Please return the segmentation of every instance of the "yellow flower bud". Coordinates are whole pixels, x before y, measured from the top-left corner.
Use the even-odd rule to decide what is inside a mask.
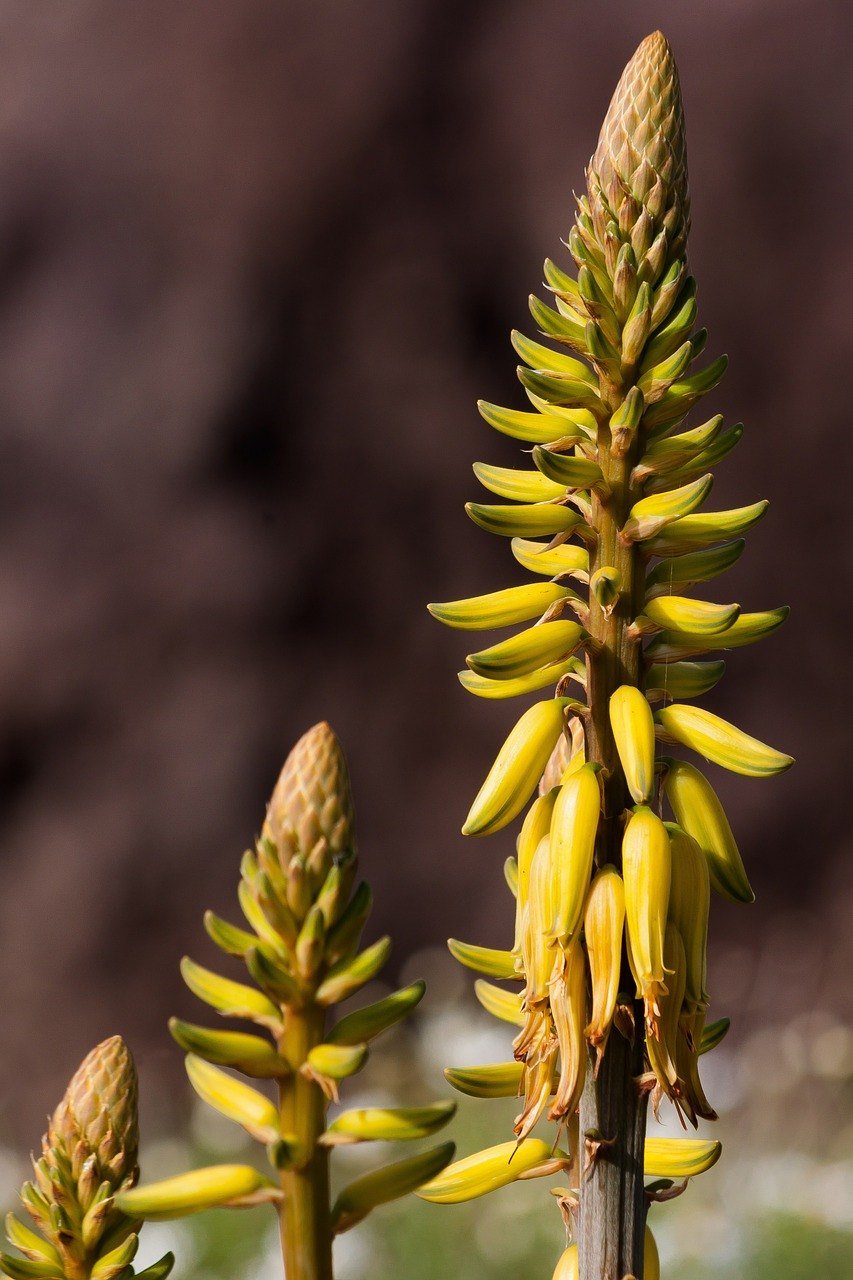
[[[629,956],[639,991],[645,1003],[647,1024],[654,1035],[661,1014],[660,999],[666,992],[664,953],[664,939],[669,899],[671,871],[670,840],[663,822],[647,807],[638,805],[630,818],[623,837],[622,854]]]
[[[655,731],[653,716],[645,695],[640,689],[630,685],[623,685],[612,694],[609,705],[610,720],[617,749],[629,790],[635,802],[639,804],[647,803],[651,797],[654,785]]]
[[[464,835],[483,835],[498,831],[518,815],[536,788],[556,742],[564,728],[564,711],[571,699],[553,698],[536,703],[523,713],[503,744],[490,771],[472,805],[462,830]]]
[[[565,948],[579,929],[590,881],[601,806],[601,795],[596,766],[585,763],[565,781],[561,787],[554,808],[551,826],[551,863],[553,883],[553,905],[552,938]]]

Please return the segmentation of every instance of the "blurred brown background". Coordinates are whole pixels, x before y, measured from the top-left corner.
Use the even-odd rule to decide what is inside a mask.
[[[516,581],[506,548],[465,520],[474,458],[511,462],[514,449],[479,422],[475,397],[522,406],[507,332],[527,323],[525,299],[570,224],[572,199],[619,71],[643,35],[661,25],[675,45],[686,99],[694,207],[692,257],[711,354],[730,352],[730,374],[708,408],[746,422],[745,442],[719,472],[712,507],[773,500],[740,565],[713,593],[755,609],[790,602],[792,621],[768,643],[734,654],[713,708],[800,758],[796,770],[771,782],[721,779],[759,899],[751,910],[715,906],[714,1011],[743,1018],[816,1009],[850,1015],[851,922],[849,672],[850,299],[849,6],[817,0],[664,3],[440,0],[246,0],[229,4],[6,1],[0,12],[0,922],[3,1005],[0,1126],[5,1141],[31,1143],[70,1070],[94,1040],[123,1029],[148,1079],[181,1070],[163,1024],[170,1011],[198,1015],[176,972],[182,951],[209,957],[200,917],[206,905],[231,916],[238,862],[289,745],[316,718],[329,718],[346,745],[354,775],[364,867],[376,887],[376,930],[393,929],[400,957],[452,934],[500,944],[510,921],[500,867],[513,841],[464,842],[457,829],[514,711],[469,699],[454,681],[466,641],[429,620],[423,605]]]

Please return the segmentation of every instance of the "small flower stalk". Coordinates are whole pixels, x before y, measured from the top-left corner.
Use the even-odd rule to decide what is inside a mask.
[[[133,1280],[165,1280],[175,1262],[171,1254],[138,1273],[132,1265],[138,1246],[138,1222],[117,1207],[117,1197],[134,1185],[138,1177],[137,1075],[132,1057],[122,1037],[114,1036],[95,1047],[82,1062],[49,1122],[39,1158],[33,1160],[34,1177],[21,1188],[21,1203],[36,1229],[32,1230],[11,1212],[6,1219],[7,1238],[18,1253],[0,1255],[0,1269],[12,1280]]]
[[[424,996],[420,981],[334,1020],[334,1008],[378,975],[392,945],[387,937],[362,948],[361,940],[371,907],[370,887],[357,879],[353,805],[345,760],[336,736],[323,722],[304,735],[288,757],[271,798],[260,838],[243,856],[238,897],[247,928],[206,913],[204,926],[215,945],[244,966],[246,981],[223,977],[186,958],[181,969],[189,989],[219,1015],[254,1022],[257,1032],[222,1031],[172,1018],[170,1032],[187,1054],[186,1067],[191,1085],[204,1102],[238,1124],[266,1150],[268,1173],[249,1165],[219,1165],[124,1192],[119,1201],[125,1212],[138,1219],[173,1218],[219,1206],[236,1208],[269,1202],[279,1214],[286,1280],[332,1280],[332,1237],[355,1226],[376,1207],[407,1194],[439,1173],[453,1156],[453,1143],[433,1145],[357,1178],[330,1201],[329,1156],[338,1145],[374,1141],[409,1141],[429,1138],[449,1121],[455,1109],[451,1101],[416,1107],[365,1108],[328,1115],[347,1079],[365,1067],[373,1039],[405,1017]],[[250,1077],[251,1085],[232,1073]]]
[[[697,327],[696,285],[688,270],[689,197],[684,123],[678,75],[670,46],[659,32],[644,40],[625,69],[608,110],[567,242],[574,270],[545,261],[549,302],[530,299],[538,337],[511,336],[529,406],[522,410],[479,404],[484,421],[528,451],[527,466],[474,465],[476,479],[499,500],[468,504],[468,514],[485,531],[507,538],[515,561],[538,580],[430,608],[439,621],[462,630],[521,628],[469,655],[459,681],[473,695],[495,700],[533,694],[534,700],[511,730],[470,809],[462,831],[472,837],[499,832],[526,812],[506,877],[516,896],[514,939],[505,953],[453,941],[451,950],[464,965],[517,986],[476,991],[487,1010],[516,1027],[512,1062],[446,1071],[451,1085],[473,1097],[521,1096],[514,1141],[463,1159],[420,1188],[420,1196],[440,1203],[470,1198],[515,1180],[564,1170],[569,1181],[558,1197],[575,1239],[558,1263],[554,1280],[656,1280],[659,1261],[646,1220],[648,1204],[715,1163],[721,1145],[707,1140],[645,1139],[646,1106],[671,1102],[685,1125],[716,1117],[700,1080],[699,1059],[725,1035],[726,1019],[709,1024],[706,958],[710,889],[741,903],[754,898],[734,836],[709,777],[677,753],[681,748],[735,774],[764,779],[786,770],[793,760],[697,704],[720,680],[725,664],[716,654],[761,640],[779,628],[787,610],[746,611],[691,595],[733,565],[745,549],[742,535],[765,514],[766,501],[732,510],[708,510],[714,468],[735,448],[744,430],[717,415],[693,423],[689,415],[724,376],[725,356],[701,363],[708,333]],[[537,1126],[556,1125],[544,1142]]]

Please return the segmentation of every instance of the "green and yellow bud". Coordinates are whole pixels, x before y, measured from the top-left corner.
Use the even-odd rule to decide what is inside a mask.
[[[554,698],[539,702],[524,712],[505,741],[485,781],[473,803],[462,830],[465,835],[485,835],[501,829],[516,817],[534,792],[556,742],[563,731],[565,708],[571,703],[569,698]]]
[[[669,917],[677,929],[684,946],[685,958],[685,998],[690,1012],[706,1008],[708,1003],[706,987],[707,945],[710,892],[708,861],[694,838],[676,824],[666,823],[666,827],[670,838],[671,856],[671,875],[669,909]]]
[[[567,659],[579,645],[583,637],[583,628],[575,621],[557,620],[537,624],[483,651],[469,655],[466,659],[467,664],[477,675],[498,680],[522,677],[546,665]]]
[[[512,992],[479,978],[474,985],[475,995],[482,1007],[493,1016],[502,1021],[519,1026],[523,1026],[525,1018],[522,1007],[522,995]]]
[[[733,772],[752,777],[772,776],[789,769],[794,759],[751,737],[720,717],[702,708],[675,703],[657,712],[655,718],[667,740],[681,743],[716,764]]]
[[[707,662],[696,662],[684,661],[667,664],[652,664],[646,674],[646,696],[649,701],[658,701],[666,697],[683,699],[700,697],[711,690],[720,680],[725,671],[725,661],[720,660]]]
[[[525,412],[507,409],[481,400],[477,402],[478,411],[486,422],[500,433],[527,443],[548,443],[568,434],[566,420],[553,414]],[[578,426],[576,438],[580,438],[583,433]],[[590,415],[587,416],[594,427],[594,421]],[[561,318],[552,312],[558,323]]]
[[[700,636],[711,636],[726,630],[736,619],[740,611],[739,604],[721,605],[674,595],[661,595],[646,601],[643,610],[644,616],[662,630],[677,630]]]
[[[471,503],[466,504],[465,510],[473,522],[486,531],[504,537],[525,539],[544,536],[551,537],[574,530],[582,521],[582,517],[570,507],[557,503],[522,504],[511,506]]]
[[[523,469],[502,467],[476,462],[473,467],[475,476],[484,487],[498,496],[521,502],[537,502],[563,498],[566,488],[555,482],[542,473]]]
[[[328,1043],[353,1045],[368,1042],[403,1019],[421,1000],[425,992],[425,984],[419,980],[374,1003],[346,1014],[329,1032],[327,1037]]]
[[[474,598],[455,601],[444,604],[432,604],[427,607],[432,615],[449,626],[465,630],[482,630],[523,622],[541,616],[547,608],[567,595],[567,589],[552,582],[545,582],[510,588]]]
[[[678,823],[697,843],[707,859],[711,886],[718,892],[733,901],[749,903],[754,902],[754,894],[748,880],[740,853],[721,803],[710,784],[701,772],[688,762],[672,759],[664,759],[664,791]]]
[[[518,1096],[522,1090],[525,1064],[515,1060],[510,1062],[470,1067],[444,1068],[445,1079],[458,1091],[468,1096],[484,1098],[511,1097]]]
[[[521,566],[531,572],[549,577],[568,576],[578,577],[582,581],[588,576],[589,562],[589,554],[585,548],[565,543],[554,547],[544,543],[519,539],[512,540],[511,548],[513,555]]]
[[[454,1143],[445,1143],[412,1157],[399,1161],[358,1177],[341,1191],[332,1210],[332,1221],[334,1233],[339,1234],[355,1226],[375,1208],[429,1185],[452,1158],[455,1151]]]
[[[362,1068],[367,1060],[369,1051],[366,1044],[347,1045],[327,1043],[321,1043],[312,1047],[300,1069],[301,1074],[318,1085],[328,1099],[335,1102],[339,1102],[338,1083],[355,1074]]]
[[[186,1059],[186,1070],[191,1084],[198,1096],[216,1111],[240,1125],[253,1137],[266,1145],[280,1137],[279,1117],[276,1106],[263,1094],[194,1054],[189,1054]]]
[[[218,1207],[249,1207],[266,1202],[274,1202],[280,1199],[282,1193],[269,1179],[255,1169],[245,1165],[220,1165],[201,1169],[121,1193],[115,1201],[119,1209],[132,1218],[158,1221],[176,1218]]]
[[[324,1146],[335,1146],[370,1141],[408,1141],[430,1136],[446,1125],[456,1112],[456,1103],[444,1102],[430,1106],[411,1108],[363,1108],[341,1112],[328,1127],[320,1140]]]
[[[647,1138],[645,1145],[644,1172],[646,1177],[678,1180],[698,1175],[710,1169],[720,1157],[721,1145],[719,1141],[702,1139],[683,1139]]]
[[[330,968],[327,974],[316,990],[315,997],[316,1003],[321,1006],[328,1006],[343,1001],[377,976],[386,962],[391,950],[391,938],[385,936],[351,959],[345,959]]]
[[[208,1062],[237,1069],[255,1078],[276,1079],[289,1074],[289,1065],[270,1042],[262,1037],[241,1032],[221,1031],[212,1030],[174,1018],[169,1020],[169,1029],[174,1039],[186,1052],[203,1058]]]
[[[458,679],[464,689],[475,696],[492,700],[502,700],[527,694],[558,683],[566,676],[578,677],[581,667],[578,658],[568,657],[546,665],[524,675],[509,679],[494,679],[480,675],[469,669],[458,672]]]
[[[420,1198],[432,1203],[451,1204],[464,1202],[484,1195],[508,1185],[522,1177],[528,1177],[542,1166],[549,1172],[553,1159],[553,1147],[542,1139],[528,1139],[520,1144],[512,1141],[489,1148],[451,1164],[438,1175],[420,1187],[416,1193]]]
[[[674,522],[686,517],[702,504],[711,487],[713,477],[709,474],[676,490],[643,498],[631,508],[629,518],[620,533],[620,538],[624,543],[647,542],[657,536],[661,531]]]

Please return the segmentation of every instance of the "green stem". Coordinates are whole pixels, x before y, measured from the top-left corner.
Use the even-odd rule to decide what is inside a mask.
[[[638,1088],[637,1079],[643,1068],[643,1007],[634,1003],[635,1036],[629,1042],[616,1027],[611,1034],[596,1080],[592,1077],[595,1054],[591,1053],[580,1109],[580,1141],[604,1139],[582,1177],[578,1221],[580,1280],[622,1280],[628,1274],[642,1280],[645,1215],[643,1173],[646,1097]],[[640,644],[628,635],[628,626],[642,610],[644,567],[633,547],[623,545],[617,537],[634,499],[630,490],[630,475],[637,453],[637,445],[623,458],[612,456],[608,428],[601,426],[598,460],[609,488],[606,500],[593,495],[592,523],[598,538],[591,555],[590,574],[603,567],[615,568],[620,575],[621,593],[609,617],[591,595],[588,628],[596,643],[589,652],[587,662],[588,686],[587,758],[604,766],[604,814],[597,862],[621,866],[622,815],[630,800],[610,727],[609,702],[612,694],[622,683],[642,686]],[[621,990],[633,990],[633,983],[624,959]]]
[[[280,1228],[286,1280],[333,1280],[331,1246],[332,1238],[331,1225],[328,1150],[316,1142],[325,1126],[326,1100],[320,1088],[296,1070],[280,1086],[280,1113],[282,1134],[295,1137],[300,1154],[297,1167],[281,1171],[281,1186],[284,1196],[280,1210]],[[313,1003],[301,1009],[286,1008],[284,1031],[280,1041],[280,1052],[296,1068],[304,1062],[310,1049],[324,1040],[325,1010]]]

